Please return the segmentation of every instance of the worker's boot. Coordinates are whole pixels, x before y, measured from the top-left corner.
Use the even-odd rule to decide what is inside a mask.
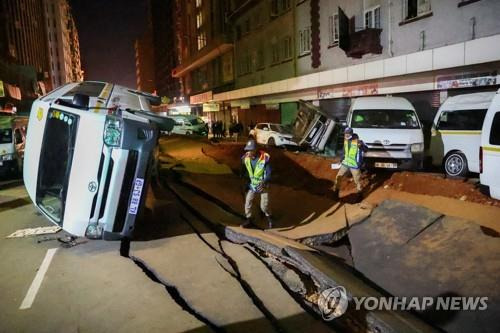
[[[268,229],[272,229],[273,227],[273,221],[271,216],[266,216],[268,223]]]
[[[240,226],[243,228],[249,228],[253,223],[252,218],[250,217],[248,218],[246,218],[245,222],[243,222]]]

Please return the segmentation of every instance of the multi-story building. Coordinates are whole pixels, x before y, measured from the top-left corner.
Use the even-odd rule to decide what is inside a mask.
[[[154,74],[155,88],[159,96],[166,97],[168,101],[172,101],[182,95],[180,82],[178,78],[172,77],[171,72],[178,64],[178,59],[176,45],[176,33],[175,29],[176,11],[176,0],[151,0],[150,5],[150,13],[152,37],[152,41],[154,52]]]
[[[78,35],[71,12],[71,9],[66,0],[44,0],[44,8],[46,31],[47,36],[50,65],[49,74],[53,89],[68,82],[83,81],[83,73],[81,66]]]
[[[37,93],[41,93],[39,88],[33,89],[37,82],[48,84],[48,61],[46,47],[46,38],[44,30],[44,23],[43,6],[41,0],[2,0],[0,3],[0,60],[1,64],[0,73],[0,81],[9,85],[9,89],[14,96],[14,99],[21,99],[21,96],[28,97],[33,97]],[[30,72],[34,72],[33,76]]]
[[[297,60],[295,49],[295,7],[293,1],[276,1],[260,0],[249,2],[242,2],[227,16],[233,31],[235,67],[235,88],[242,88],[290,78],[296,76],[296,64]],[[237,116],[237,120],[243,123],[262,122],[280,122],[281,117],[278,105],[273,106],[262,104],[257,101],[250,103],[231,103],[232,114]]]
[[[363,95],[375,95],[396,94],[406,97],[414,104],[424,124],[429,122],[437,109],[447,96],[467,92],[498,89],[500,81],[500,25],[498,18],[500,11],[500,2],[493,0],[279,0],[247,1],[234,21],[233,28],[242,35],[236,39],[234,48],[236,73],[235,90],[214,93],[211,97],[217,103],[239,107],[240,113],[265,104],[266,111],[274,113],[278,104],[283,122],[291,117],[294,103],[300,99],[311,100],[333,115],[342,119],[350,105],[351,98]],[[279,74],[271,74],[278,61],[272,46],[288,34],[289,26],[293,26],[294,32],[291,43],[293,47],[293,70],[289,70],[279,61],[279,66],[284,66]],[[294,19],[293,23],[280,24],[278,28],[270,29],[277,21],[275,8],[288,8],[289,2]],[[259,29],[253,26],[250,6],[258,6],[254,3],[262,4],[259,18],[263,23]],[[259,37],[267,42],[265,62],[259,62]],[[282,43],[281,55],[286,51],[286,43]],[[253,45],[253,50],[245,51],[246,45]],[[246,121],[258,121],[246,117]],[[250,28],[245,28],[248,21]]]
[[[155,83],[155,68],[153,38],[151,30],[149,29],[140,38],[136,39],[134,46],[135,50],[136,78],[137,89],[141,91],[152,93],[156,92]]]
[[[213,106],[206,104],[211,101],[213,95],[234,88],[233,57],[233,44],[229,27],[225,20],[231,4],[228,0],[191,0],[185,1],[177,0],[176,25],[177,49],[179,53],[179,64],[172,72],[172,77],[181,79],[184,96],[190,96],[189,103],[199,107],[195,108],[200,115],[203,103],[209,116]],[[223,106],[217,108],[225,122],[230,122],[230,111]]]

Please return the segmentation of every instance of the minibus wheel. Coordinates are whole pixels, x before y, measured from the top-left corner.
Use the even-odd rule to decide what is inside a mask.
[[[460,152],[450,152],[446,157],[444,161],[444,166],[445,172],[448,176],[453,177],[465,177],[468,173],[468,167],[467,160],[464,154]]]

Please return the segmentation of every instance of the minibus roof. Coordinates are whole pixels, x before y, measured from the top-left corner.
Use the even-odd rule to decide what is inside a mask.
[[[465,94],[450,97],[445,101],[441,107],[441,109],[446,111],[461,110],[473,110],[488,109],[495,95],[495,91],[491,92],[485,92]]]
[[[382,96],[376,96],[374,97],[362,97],[356,98],[353,102],[353,110],[376,110],[380,109],[391,110],[415,110],[413,106],[407,99],[402,97]]]

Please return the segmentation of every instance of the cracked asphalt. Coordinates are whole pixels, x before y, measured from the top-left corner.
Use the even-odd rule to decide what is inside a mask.
[[[0,187],[0,254],[3,259],[0,265],[0,332],[192,332],[300,332],[307,331],[328,332],[334,330],[299,303],[263,260],[248,246],[235,244],[221,238],[185,208],[169,190],[161,188],[152,189],[143,223],[137,229],[137,239],[130,243],[91,241],[68,249],[60,247],[57,240],[37,242],[47,236],[12,239],[4,239],[5,236],[19,229],[50,225],[26,198],[24,188],[15,184],[8,188]],[[29,309],[19,310],[48,250],[58,248]]]

